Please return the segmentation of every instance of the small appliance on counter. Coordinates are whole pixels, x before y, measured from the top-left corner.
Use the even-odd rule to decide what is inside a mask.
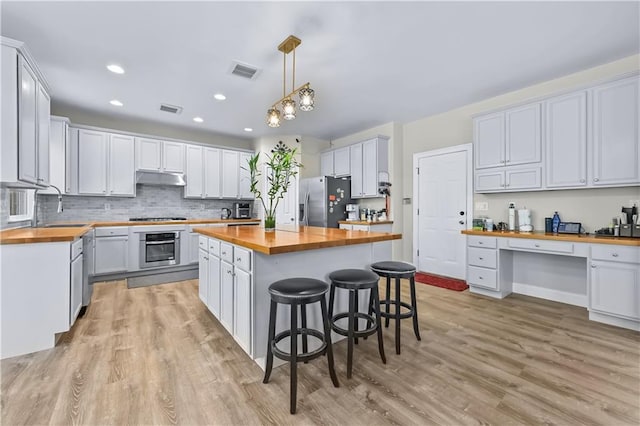
[[[521,232],[533,232],[533,227],[531,219],[531,211],[525,208],[518,210],[518,222],[519,226],[518,230]]]
[[[232,211],[230,209],[226,208],[222,208],[221,210],[220,217],[222,219],[231,219],[232,215]]]
[[[359,220],[358,213],[358,205],[356,204],[347,204],[345,208],[346,208],[346,212],[347,216],[346,220],[349,221],[355,221]]]
[[[233,204],[233,219],[247,219],[251,218],[251,203],[245,202],[237,202]]]

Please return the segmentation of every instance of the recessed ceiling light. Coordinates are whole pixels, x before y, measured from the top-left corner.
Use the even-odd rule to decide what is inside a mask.
[[[110,103],[111,105],[120,107],[123,106],[123,103],[120,101],[116,99],[114,99],[110,101]]]
[[[218,93],[214,95],[214,97],[216,100],[220,100],[221,101],[226,99],[226,96],[224,94]]]
[[[254,130],[251,128],[246,127],[245,129],[244,127],[244,131],[248,132],[252,132]]]
[[[120,66],[116,64],[109,64],[111,65],[107,65],[107,69],[112,72],[118,74],[123,74],[125,73],[124,69]]]
[[[194,117],[193,120],[194,122],[201,123],[204,121],[203,118],[199,117]]]

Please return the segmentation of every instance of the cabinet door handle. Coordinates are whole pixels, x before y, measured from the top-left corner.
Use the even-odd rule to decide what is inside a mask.
[[[483,280],[483,277],[481,276],[478,277],[480,278],[478,279]]]
[[[241,260],[241,258],[239,257],[235,259],[237,260],[236,261],[240,262]]]
[[[483,260],[483,257],[479,257],[479,260]]]
[[[538,248],[541,246],[538,244],[534,244],[535,247]]]
[[[591,264],[591,268],[596,268],[596,265],[595,264]]]
[[[594,182],[598,182],[599,180],[599,178],[594,178]]]
[[[612,253],[613,258],[614,257],[618,257],[619,256],[618,253]]]
[[[221,252],[222,255],[226,255],[226,252],[224,251]]]
[[[479,241],[478,244],[481,245],[484,243],[481,241]]]

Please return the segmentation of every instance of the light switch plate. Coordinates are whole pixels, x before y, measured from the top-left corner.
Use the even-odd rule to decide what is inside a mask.
[[[475,202],[475,211],[488,211],[488,202]]]

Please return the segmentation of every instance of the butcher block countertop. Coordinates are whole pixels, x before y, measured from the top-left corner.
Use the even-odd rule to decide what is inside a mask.
[[[92,229],[91,223],[81,227],[76,227],[36,228],[21,228],[5,230],[0,232],[0,244],[23,244],[30,243],[59,242],[72,241],[81,237]]]
[[[555,234],[540,232],[523,233],[508,231],[493,231],[493,232],[469,230],[462,230],[462,234],[490,237],[500,237],[517,238],[562,241],[569,242],[586,243],[607,244],[633,246],[640,246],[640,238],[631,238],[582,234],[578,235],[570,234]]]
[[[352,221],[342,220],[337,222],[340,224],[363,225],[371,226],[387,224],[393,224],[393,221],[388,220],[380,221],[363,221],[357,220],[359,221]]]
[[[261,227],[253,226],[239,227],[213,228],[194,228],[194,232],[241,246],[268,255],[286,253],[325,248],[394,240],[403,238],[401,234],[381,233],[362,231],[352,231],[333,228],[309,227],[305,226],[291,227],[276,230],[272,232],[267,232]]]
[[[20,244],[50,242],[57,242],[72,241],[83,236],[86,233],[95,227],[122,226],[157,225],[167,225],[172,224],[185,225],[221,223],[225,224],[242,222],[245,223],[258,223],[261,221],[257,219],[189,219],[178,221],[103,221],[87,222],[86,226],[80,227],[59,227],[47,228],[43,227],[37,228],[19,228],[0,231],[0,244]],[[74,221],[66,223],[84,223],[84,221]],[[54,222],[57,224],[64,224],[64,222]]]

